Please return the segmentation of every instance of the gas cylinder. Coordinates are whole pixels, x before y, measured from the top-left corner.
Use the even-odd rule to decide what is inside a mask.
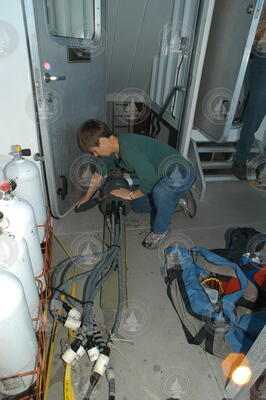
[[[25,239],[21,237],[17,237],[9,232],[0,231],[0,268],[14,274],[20,281],[23,287],[29,311],[32,319],[38,319],[39,313],[39,305],[40,301],[36,284],[31,263],[27,245]],[[36,330],[38,329],[38,321],[33,321],[33,324]]]
[[[47,213],[39,169],[35,163],[22,157],[31,155],[31,151],[27,149],[22,150],[19,145],[13,145],[9,154],[13,156],[13,159],[5,166],[4,170],[7,180],[12,179],[17,183],[17,187],[13,193],[18,197],[27,200],[33,207],[35,214],[37,225],[42,227],[37,228],[41,243],[45,240],[45,228],[41,225],[45,225],[47,220]]]
[[[6,271],[0,269],[0,330],[1,334],[0,347],[0,398],[7,396],[14,396],[19,394],[30,388],[30,387],[36,380],[36,374],[19,377],[14,377],[15,375],[27,373],[35,370],[36,366],[38,344],[27,305],[26,299],[22,285],[17,277]]]
[[[28,248],[35,278],[43,274],[43,258],[39,241],[36,224],[36,221],[33,208],[26,200],[16,197],[12,194],[12,190],[10,182],[2,182],[0,185],[0,196],[2,197],[0,200],[0,210],[4,216],[4,218],[8,220],[8,227],[6,227],[6,223],[4,221],[4,229],[12,233],[17,237],[24,237],[27,243]],[[41,289],[45,290],[45,281],[44,277],[39,278],[42,282]]]
[[[2,168],[0,166],[0,182],[1,182],[5,180],[6,180],[4,172]]]

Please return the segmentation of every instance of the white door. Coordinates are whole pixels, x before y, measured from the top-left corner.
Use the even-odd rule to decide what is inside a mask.
[[[257,27],[264,2],[264,0],[217,0],[215,5],[201,82],[199,93],[194,125],[197,129],[211,140],[217,142],[225,142],[229,136],[234,121],[237,122],[237,115],[241,108],[240,95]]]
[[[40,129],[40,146],[43,157],[44,168],[52,214],[57,217],[62,217],[75,203],[82,195],[85,186],[80,182],[79,169],[85,162],[77,142],[77,134],[79,126],[87,119],[96,119],[105,120],[105,94],[106,90],[105,67],[105,0],[40,0],[36,1],[24,0],[25,14],[31,59],[36,98],[36,116]]]

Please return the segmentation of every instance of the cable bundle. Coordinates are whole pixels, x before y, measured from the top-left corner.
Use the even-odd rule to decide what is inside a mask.
[[[79,360],[83,355],[87,353],[91,361],[95,362],[93,366],[90,378],[90,386],[85,396],[84,400],[89,400],[94,389],[101,378],[105,373],[109,387],[109,400],[115,400],[115,378],[114,373],[109,361],[112,345],[119,329],[125,297],[125,278],[124,269],[121,260],[121,255],[120,246],[122,235],[125,211],[125,207],[115,204],[113,201],[108,208],[105,215],[106,225],[110,233],[110,244],[109,248],[101,253],[70,257],[58,264],[54,271],[51,279],[52,293],[50,305],[50,313],[53,319],[57,320],[67,328],[75,330],[75,339],[66,351],[62,356],[63,360],[68,363],[72,363]],[[118,298],[118,305],[113,326],[109,335],[105,342],[103,336],[99,330],[93,316],[93,308],[95,297],[102,286],[111,275],[114,270],[118,270],[118,289],[119,293]],[[97,257],[101,259],[91,270],[75,275],[69,279],[69,277],[80,264]],[[71,285],[79,281],[84,282],[83,299],[81,300],[70,295]],[[62,297],[63,294],[65,298],[63,302]]]

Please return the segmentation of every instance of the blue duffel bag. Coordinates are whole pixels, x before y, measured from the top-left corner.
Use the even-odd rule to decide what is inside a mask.
[[[165,279],[167,287],[167,293],[179,317],[188,342],[192,344],[199,345],[209,353],[224,358],[231,353],[242,353],[246,354],[263,328],[266,322],[266,312],[257,312],[253,311],[257,298],[257,290],[254,284],[249,281],[239,266],[206,249],[198,247],[191,249],[175,247],[171,247],[166,250]]]

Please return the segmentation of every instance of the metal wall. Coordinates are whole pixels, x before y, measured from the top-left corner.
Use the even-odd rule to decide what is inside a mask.
[[[149,89],[152,69],[152,57],[158,53],[162,34],[163,25],[171,20],[174,2],[174,0],[107,0],[107,83],[108,81],[107,93],[119,92],[127,88],[137,88],[149,93]]]
[[[36,130],[35,117],[33,106],[33,99],[31,78],[23,16],[20,0],[12,0],[12,3],[4,0],[0,0],[0,7],[1,11],[0,20],[0,85],[1,89],[0,102],[0,116],[1,120],[0,131],[1,144],[0,149],[0,166],[9,159],[8,153],[12,144],[19,144],[23,147],[30,147],[33,154],[38,152],[38,146]]]

